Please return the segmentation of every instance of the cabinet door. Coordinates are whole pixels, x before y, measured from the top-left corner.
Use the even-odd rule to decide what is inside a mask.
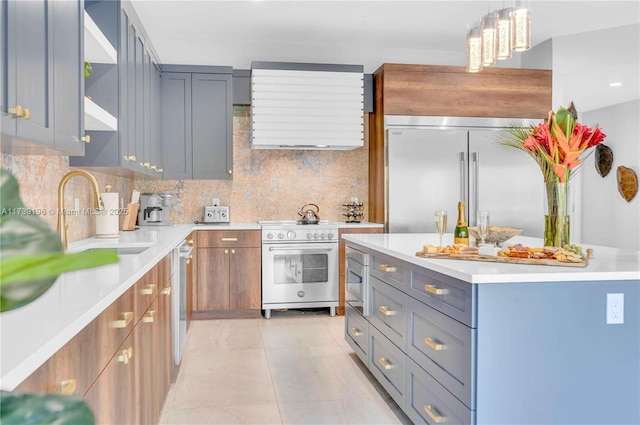
[[[197,248],[196,253],[198,267],[196,271],[197,275],[197,310],[228,310],[230,306],[229,275],[230,248]]]
[[[158,311],[159,337],[158,350],[159,366],[158,373],[160,377],[158,390],[161,395],[160,400],[160,408],[162,408],[165,396],[170,385],[173,371],[172,329],[171,317],[172,319],[172,300],[173,294],[170,280],[161,291],[158,297]]]
[[[124,9],[120,9],[120,31],[118,55],[119,88],[119,96],[118,133],[121,159],[120,157],[120,162],[123,166],[128,167],[131,160],[131,155],[135,155],[134,151],[131,147],[129,127],[131,119],[129,109],[129,100],[128,96],[129,90],[129,72],[130,68],[129,59],[129,33],[131,29],[128,15]]]
[[[151,58],[147,50],[144,48],[142,57],[143,63],[143,102],[142,106],[143,110],[143,148],[144,158],[143,163],[145,172],[151,174],[152,171],[151,166],[151,111],[151,71],[152,67]]]
[[[144,44],[138,33],[136,34],[134,42],[135,60],[134,58],[135,74],[135,95],[133,100],[134,104],[135,126],[135,149],[137,160],[136,168],[140,171],[144,171],[143,165],[145,161],[144,142]]]
[[[232,74],[192,74],[192,101],[193,179],[230,179],[232,175],[233,154],[232,149]]]
[[[191,74],[185,73],[162,73],[162,100],[161,123],[162,155],[165,159],[163,167],[165,179],[192,179],[192,146],[191,107],[192,103],[191,94]]]
[[[36,142],[53,147],[54,134],[53,129],[53,22],[52,2],[47,0],[21,1],[2,1],[2,6],[6,13],[3,13],[3,36],[6,49],[5,79],[2,83],[3,87],[3,114],[20,105],[25,115],[17,118],[13,115],[3,116],[3,132],[17,136],[25,140]]]
[[[127,88],[127,97],[126,101],[127,105],[127,129],[128,149],[130,153],[130,160],[126,164],[128,168],[135,170],[139,170],[138,161],[142,161],[137,149],[136,128],[137,124],[136,119],[136,67],[135,63],[136,57],[136,42],[137,38],[135,29],[129,20],[126,43],[127,45],[127,56],[126,60],[127,70],[126,80]]]
[[[232,248],[230,251],[230,309],[234,310],[257,309],[261,309],[261,248]]]
[[[53,27],[54,31],[53,50],[54,69],[53,71],[55,147],[72,155],[84,155],[85,148],[80,139],[84,134],[83,121],[84,106],[83,49],[83,22],[84,10],[83,1],[74,2],[64,1],[53,1]]]
[[[150,139],[151,143],[150,150],[150,161],[152,168],[155,172],[155,176],[159,177],[161,176],[162,162],[160,139],[160,125],[161,97],[161,84],[160,73],[158,65],[152,61],[151,68],[151,79],[150,106],[151,110],[150,121]]]
[[[135,330],[137,351],[136,364],[138,376],[138,392],[141,398],[140,403],[140,424],[154,424],[158,422],[161,406],[160,393],[165,391],[159,387],[164,375],[161,367],[164,353],[161,339],[158,312],[158,299],[156,298],[145,312]]]
[[[131,424],[139,422],[139,415],[137,411],[136,371],[135,358],[138,354],[135,341],[136,332],[134,331],[124,341],[94,384],[84,396],[95,416],[95,424]]]

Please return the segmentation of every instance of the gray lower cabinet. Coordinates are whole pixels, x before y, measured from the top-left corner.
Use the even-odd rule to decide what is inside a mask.
[[[73,2],[59,2],[48,0],[7,0],[0,3],[0,23],[2,28],[0,42],[0,70],[3,77],[0,83],[0,112],[3,151],[19,154],[58,154],[81,155],[84,150],[79,138],[83,135],[82,78],[82,61],[83,1]]]
[[[164,179],[231,179],[233,170],[233,151],[232,147],[233,127],[232,69],[228,67],[163,66],[161,75],[162,83],[161,139],[163,157],[167,159],[164,169]]]

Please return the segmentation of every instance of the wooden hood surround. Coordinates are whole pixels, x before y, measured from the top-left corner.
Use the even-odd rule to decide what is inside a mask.
[[[384,198],[385,176],[385,136],[384,115],[425,116],[491,117],[508,118],[546,118],[552,107],[552,70],[501,68],[489,68],[477,73],[467,73],[464,66],[407,65],[399,64],[383,64],[374,74],[375,101],[373,114],[369,114],[369,222],[385,223],[385,203]]]

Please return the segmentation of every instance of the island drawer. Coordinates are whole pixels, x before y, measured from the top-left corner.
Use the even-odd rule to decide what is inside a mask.
[[[409,297],[407,309],[408,313],[407,348],[407,354],[467,406],[473,409],[472,397],[473,379],[471,369],[475,330],[466,326],[426,305]]]
[[[374,327],[370,327],[370,352],[368,366],[372,373],[400,407],[404,409],[405,403],[406,381],[406,364],[407,358],[405,354]]]
[[[347,304],[345,310],[345,338],[347,342],[365,365],[368,363],[369,341],[369,322],[363,317],[357,311]]]
[[[407,295],[400,291],[386,284],[374,277],[370,278],[370,310],[369,321],[381,332],[394,343],[404,351],[406,346],[405,342],[406,338],[406,311]]]
[[[407,373],[406,412],[409,418],[416,424],[421,423],[433,424],[444,423],[448,425],[465,424],[475,424],[475,412],[469,409],[412,360],[407,359]]]
[[[474,287],[473,285],[439,273],[421,268],[413,268],[411,283],[408,293],[415,298],[451,317],[471,327],[475,327],[475,318],[473,312],[473,299]]]
[[[372,264],[370,274],[387,283],[400,289],[406,290],[410,286],[411,274],[410,266],[406,263],[393,257],[383,255],[375,252],[372,256]]]

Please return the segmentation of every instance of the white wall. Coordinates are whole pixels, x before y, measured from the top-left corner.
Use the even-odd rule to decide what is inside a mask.
[[[628,203],[619,193],[617,187],[617,167],[621,165],[632,169],[640,176],[640,99],[628,102],[587,112],[582,115],[580,121],[588,125],[598,124],[607,136],[603,143],[612,149],[614,160],[611,172],[604,179],[595,170],[594,155],[590,156],[583,165],[582,176],[582,243],[609,246],[627,249],[640,250],[640,194]]]

